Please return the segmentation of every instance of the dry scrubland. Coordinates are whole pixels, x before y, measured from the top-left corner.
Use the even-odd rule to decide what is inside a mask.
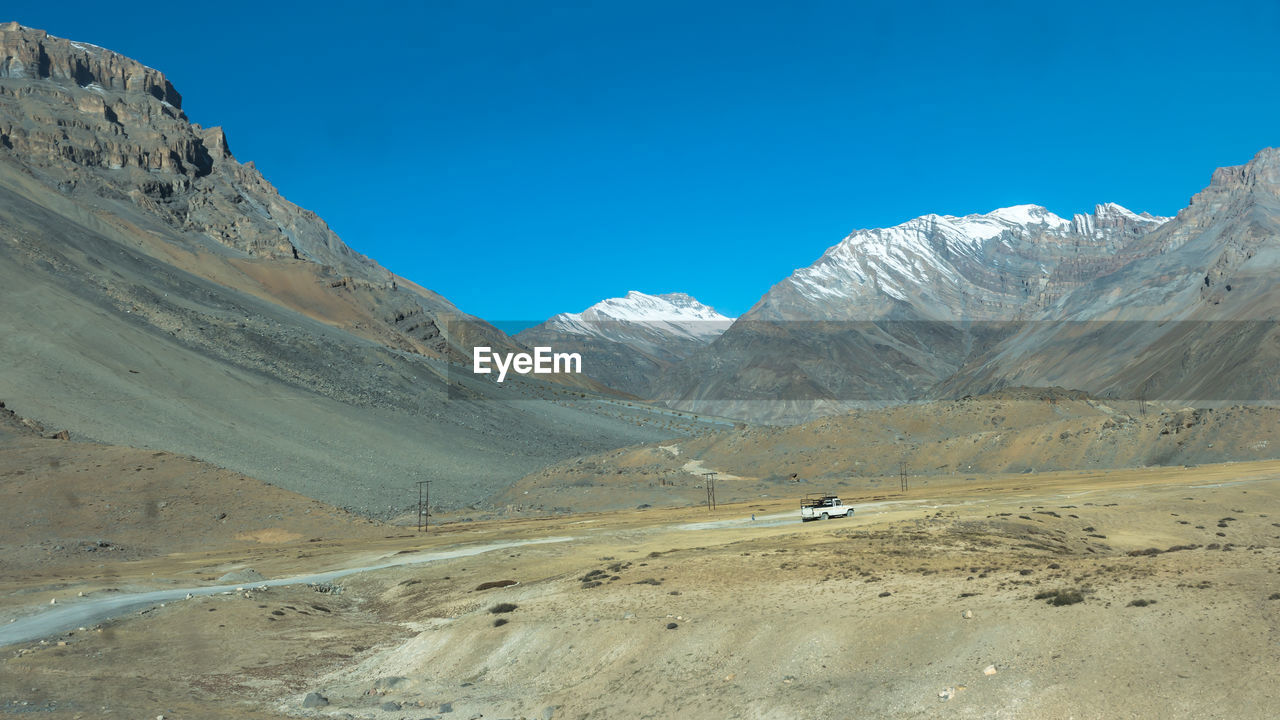
[[[162,557],[175,552],[189,552],[212,546],[248,550],[258,546],[336,536],[352,539],[385,535],[385,528],[370,520],[191,457],[127,447],[46,438],[39,427],[0,407],[0,552],[5,559],[0,574],[0,592],[37,583],[55,583],[65,577],[108,577],[120,563]]]
[[[705,499],[701,471],[718,470],[716,492],[722,501],[794,496],[806,492],[832,490],[842,493],[897,490],[901,471],[917,489],[970,485],[981,475],[1035,475],[1051,472],[1190,465],[1280,458],[1280,408],[1262,407],[1187,408],[1162,404],[1097,399],[1079,392],[1056,389],[1014,389],[972,398],[860,411],[787,427],[745,427],[621,449],[559,462],[527,476],[494,499],[512,512],[545,512],[558,510],[633,509],[640,505],[690,504]]]
[[[1280,462],[1127,471],[974,477],[906,493],[864,493],[852,499],[865,503],[854,519],[800,524],[791,499],[699,509],[664,509],[448,525],[428,537],[361,523],[317,543],[279,537],[247,546],[220,530],[189,529],[206,547],[133,561],[107,553],[100,568],[64,571],[62,579],[13,577],[4,603],[15,618],[54,597],[66,604],[133,589],[203,584],[249,566],[268,577],[367,563],[420,550],[526,540],[551,542],[349,576],[336,594],[300,585],[178,601],[81,631],[5,648],[0,686],[3,713],[39,711],[39,717],[345,717],[372,718],[851,717],[1269,717],[1277,702],[1280,542]]]

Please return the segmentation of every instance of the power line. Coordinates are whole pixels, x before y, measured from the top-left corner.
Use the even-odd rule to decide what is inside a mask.
[[[431,518],[431,480],[420,480],[417,483],[417,532],[425,533]]]

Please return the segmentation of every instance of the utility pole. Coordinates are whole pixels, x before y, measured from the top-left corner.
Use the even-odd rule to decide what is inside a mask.
[[[426,532],[429,524],[429,489],[430,479],[416,482],[418,489],[417,528],[417,532]]]
[[[707,493],[707,506],[709,511],[716,509],[715,488],[715,477],[717,473],[713,472],[703,472],[704,479],[704,483]]]
[[[900,484],[900,489],[903,493],[908,491],[908,482],[907,475],[905,471],[905,465],[904,461],[900,460],[899,468]]]

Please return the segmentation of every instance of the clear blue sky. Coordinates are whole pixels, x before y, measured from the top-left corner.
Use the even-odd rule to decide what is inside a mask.
[[[1280,16],[1276,1],[1207,3],[969,3],[543,2],[100,3],[26,4],[18,22],[126,53],[169,74],[194,122],[224,126],[237,159],[254,162],[286,197],[321,214],[350,245],[490,321],[540,319],[630,291],[686,291],[729,314],[740,314],[794,268],[809,264],[852,229],[892,225],[928,212],[963,214],[1034,202],[1066,216],[1107,200],[1165,215],[1178,211],[1218,166],[1245,163],[1259,148],[1280,144]]]

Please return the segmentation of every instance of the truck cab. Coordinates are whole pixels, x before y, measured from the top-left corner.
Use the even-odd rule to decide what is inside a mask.
[[[805,496],[801,505],[801,518],[802,522],[821,519],[828,519],[834,517],[852,517],[854,513],[854,507],[843,504],[837,495],[825,494],[810,494]]]

